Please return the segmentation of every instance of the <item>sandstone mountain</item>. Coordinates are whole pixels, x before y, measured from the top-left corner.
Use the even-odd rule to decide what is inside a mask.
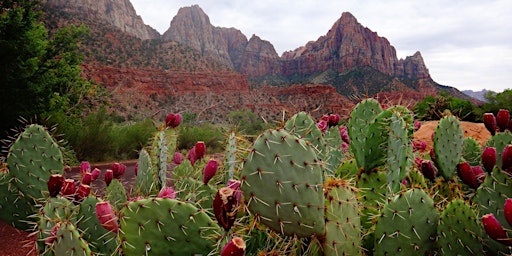
[[[67,24],[86,24],[92,33],[80,46],[85,55],[84,76],[105,85],[113,94],[113,110],[129,119],[160,115],[170,111],[179,112],[190,112],[214,121],[224,120],[230,111],[248,109],[269,120],[276,120],[284,112],[309,111],[316,115],[334,112],[344,114],[352,107],[355,99],[368,96],[378,96],[382,101],[391,100],[402,101],[406,99],[410,104],[443,90],[460,97],[466,97],[456,89],[439,85],[433,81],[419,52],[404,59],[397,59],[395,50],[388,40],[358,23],[351,13],[343,13],[340,18],[325,35],[295,50],[286,52],[279,56],[270,42],[253,35],[248,39],[239,29],[218,27],[211,24],[208,17],[198,5],[181,8],[171,21],[169,29],[162,35],[143,23],[128,0],[109,0],[97,2],[90,0],[45,0],[45,22],[51,30]]]

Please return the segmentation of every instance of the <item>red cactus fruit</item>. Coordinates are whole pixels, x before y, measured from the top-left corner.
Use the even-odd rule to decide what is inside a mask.
[[[328,127],[332,127],[338,125],[340,121],[340,116],[337,114],[331,114],[330,116],[329,114],[328,121]]]
[[[459,163],[457,166],[457,172],[460,179],[467,185],[474,189],[477,189],[479,185],[476,176],[468,162],[462,162],[464,163]]]
[[[90,185],[93,179],[93,177],[92,173],[88,172],[86,173],[82,176],[81,184]]]
[[[511,226],[512,226],[512,198],[508,198],[505,200],[504,209],[504,215],[508,224]]]
[[[56,242],[57,236],[56,238],[57,233],[60,228],[60,222],[59,222],[55,224],[55,225],[50,232],[50,234],[44,241],[46,245],[51,245],[55,240]]]
[[[497,152],[495,147],[486,147],[482,153],[482,157],[481,158],[484,168],[487,172],[491,173],[493,169],[496,164],[497,158]]]
[[[321,120],[316,124],[319,129],[320,129],[322,133],[325,133],[327,131],[328,127],[328,122],[324,121],[325,120]]]
[[[495,117],[493,113],[484,113],[483,118],[484,124],[487,129],[491,134],[491,135],[495,135],[497,128],[497,122]]]
[[[348,132],[348,128],[345,126],[341,126],[339,129],[341,138],[343,142],[346,142],[344,143],[350,144],[350,140]]]
[[[492,213],[482,216],[482,222],[485,230],[488,235],[493,239],[503,244],[508,245],[512,245],[512,240],[509,239],[506,232],[503,228],[502,226]]]
[[[89,196],[91,189],[92,188],[88,185],[84,184],[80,184],[75,195],[75,200],[79,202],[83,201],[85,198]]]
[[[203,177],[203,183],[206,185],[216,173],[218,169],[218,163],[216,160],[212,159],[210,159],[207,163],[204,170]]]
[[[191,150],[190,149],[188,153],[187,154],[187,158],[191,163],[192,166],[194,166],[196,161],[198,160],[196,152],[196,149],[194,145]]]
[[[104,174],[104,182],[105,180],[107,187],[110,184],[114,176],[113,171],[109,169],[107,169]]]
[[[414,120],[414,130],[416,131],[420,129],[422,124],[420,121],[416,120]]]
[[[79,167],[80,167],[80,171],[81,175],[85,175],[84,174],[91,171],[91,167],[90,163],[86,161],[82,161]]]
[[[246,245],[243,239],[239,237],[233,237],[223,248],[221,251],[221,256],[243,256],[245,255],[245,251]]]
[[[64,181],[64,177],[60,174],[54,174],[52,175],[51,175],[47,184],[49,193],[51,197],[55,197],[58,195],[62,188]]]
[[[413,149],[415,151],[424,151],[427,147],[427,143],[424,141],[412,141]]]
[[[76,189],[77,190],[75,181],[72,179],[65,179],[62,186],[61,193],[64,196],[74,195],[76,193]]]
[[[227,187],[228,187],[234,190],[234,196],[237,201],[237,202],[241,202],[243,197],[243,194],[241,190],[240,191],[241,182],[237,180],[231,179],[229,181],[228,179]]]
[[[112,206],[106,201],[102,202],[100,202],[96,204],[95,211],[96,209],[96,215],[101,225],[106,229],[112,232],[117,233],[119,229],[119,226],[117,217],[114,213]]]
[[[206,152],[206,146],[204,142],[202,141],[198,141],[195,146],[195,150],[196,156],[198,160],[203,158],[205,156]]]
[[[92,177],[93,181],[99,178],[100,174],[101,174],[101,170],[97,168],[96,168],[90,173],[92,173]]]
[[[175,114],[171,113],[167,115],[166,120],[166,126],[171,128],[175,128],[177,127],[181,124],[182,120],[182,115],[178,113],[179,114]]]
[[[117,179],[118,179],[125,173],[126,169],[126,165],[122,164],[116,162],[111,165],[111,168],[113,172],[113,177]]]
[[[174,199],[178,198],[176,196],[175,190],[171,187],[163,187],[160,191],[157,197],[160,198],[165,198]]]
[[[177,165],[181,164],[182,160],[182,154],[179,152],[175,152],[173,158],[173,162]]]
[[[321,115],[323,116],[319,119],[327,122],[329,121],[329,116],[327,115]]]
[[[234,193],[236,191],[228,187],[224,187],[219,189],[216,194],[213,203],[213,209],[215,217],[220,225],[227,231],[232,227],[235,221],[239,203],[236,198]]]
[[[423,175],[430,180],[434,181],[438,173],[438,171],[433,162],[429,160],[422,160],[421,163],[420,169]]]
[[[484,182],[486,175],[486,174],[481,166],[471,166],[471,169],[475,176],[478,184],[478,186]]]
[[[502,153],[502,170],[512,173],[512,144],[508,144],[504,149]]]
[[[504,109],[500,109],[496,116],[496,123],[498,127],[501,132],[505,131],[505,129],[507,129],[509,125],[510,118],[510,114],[508,110]]]

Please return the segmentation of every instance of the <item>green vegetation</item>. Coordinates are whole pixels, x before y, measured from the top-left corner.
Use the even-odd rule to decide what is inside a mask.
[[[422,101],[418,103],[414,106],[413,110],[420,120],[437,120],[441,118],[446,110],[448,110],[454,115],[458,117],[462,120],[471,121],[475,121],[475,116],[474,111],[476,107],[469,101],[453,97],[442,91],[438,96],[428,96]]]

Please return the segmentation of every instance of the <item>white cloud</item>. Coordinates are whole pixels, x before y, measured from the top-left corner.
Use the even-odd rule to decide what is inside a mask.
[[[437,0],[405,1],[399,0],[382,1],[374,0],[363,1],[355,0],[337,1],[294,0],[260,1],[226,0],[218,1],[196,0],[171,1],[165,0],[131,0],[138,14],[142,16],[145,22],[162,33],[167,30],[172,19],[181,7],[198,4],[209,17],[212,24],[216,26],[237,28],[248,37],[255,34],[272,43],[279,54],[287,50],[292,50],[324,35],[345,11],[351,12],[361,24],[387,38],[396,49],[399,58],[403,58],[417,51],[421,51],[431,75],[439,83],[456,87],[460,89],[488,89],[501,91],[506,88],[512,88],[512,32],[512,1],[505,0],[483,1],[477,0],[455,1]]]

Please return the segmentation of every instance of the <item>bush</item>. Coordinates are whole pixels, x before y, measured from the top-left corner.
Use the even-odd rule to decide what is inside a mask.
[[[420,120],[428,121],[429,120],[438,120],[442,117],[444,112],[448,110],[454,115],[458,117],[462,120],[471,121],[475,121],[475,115],[473,112],[475,107],[470,101],[457,98],[450,96],[446,93],[441,93],[437,96],[427,96],[423,101],[419,102],[413,107],[413,111]]]
[[[212,153],[221,152],[224,150],[222,141],[224,140],[224,136],[220,127],[210,124],[205,124],[194,126],[189,125],[185,124],[185,125],[180,126],[178,141],[178,150],[188,150],[192,148],[198,141],[202,141],[206,144],[208,153]]]

